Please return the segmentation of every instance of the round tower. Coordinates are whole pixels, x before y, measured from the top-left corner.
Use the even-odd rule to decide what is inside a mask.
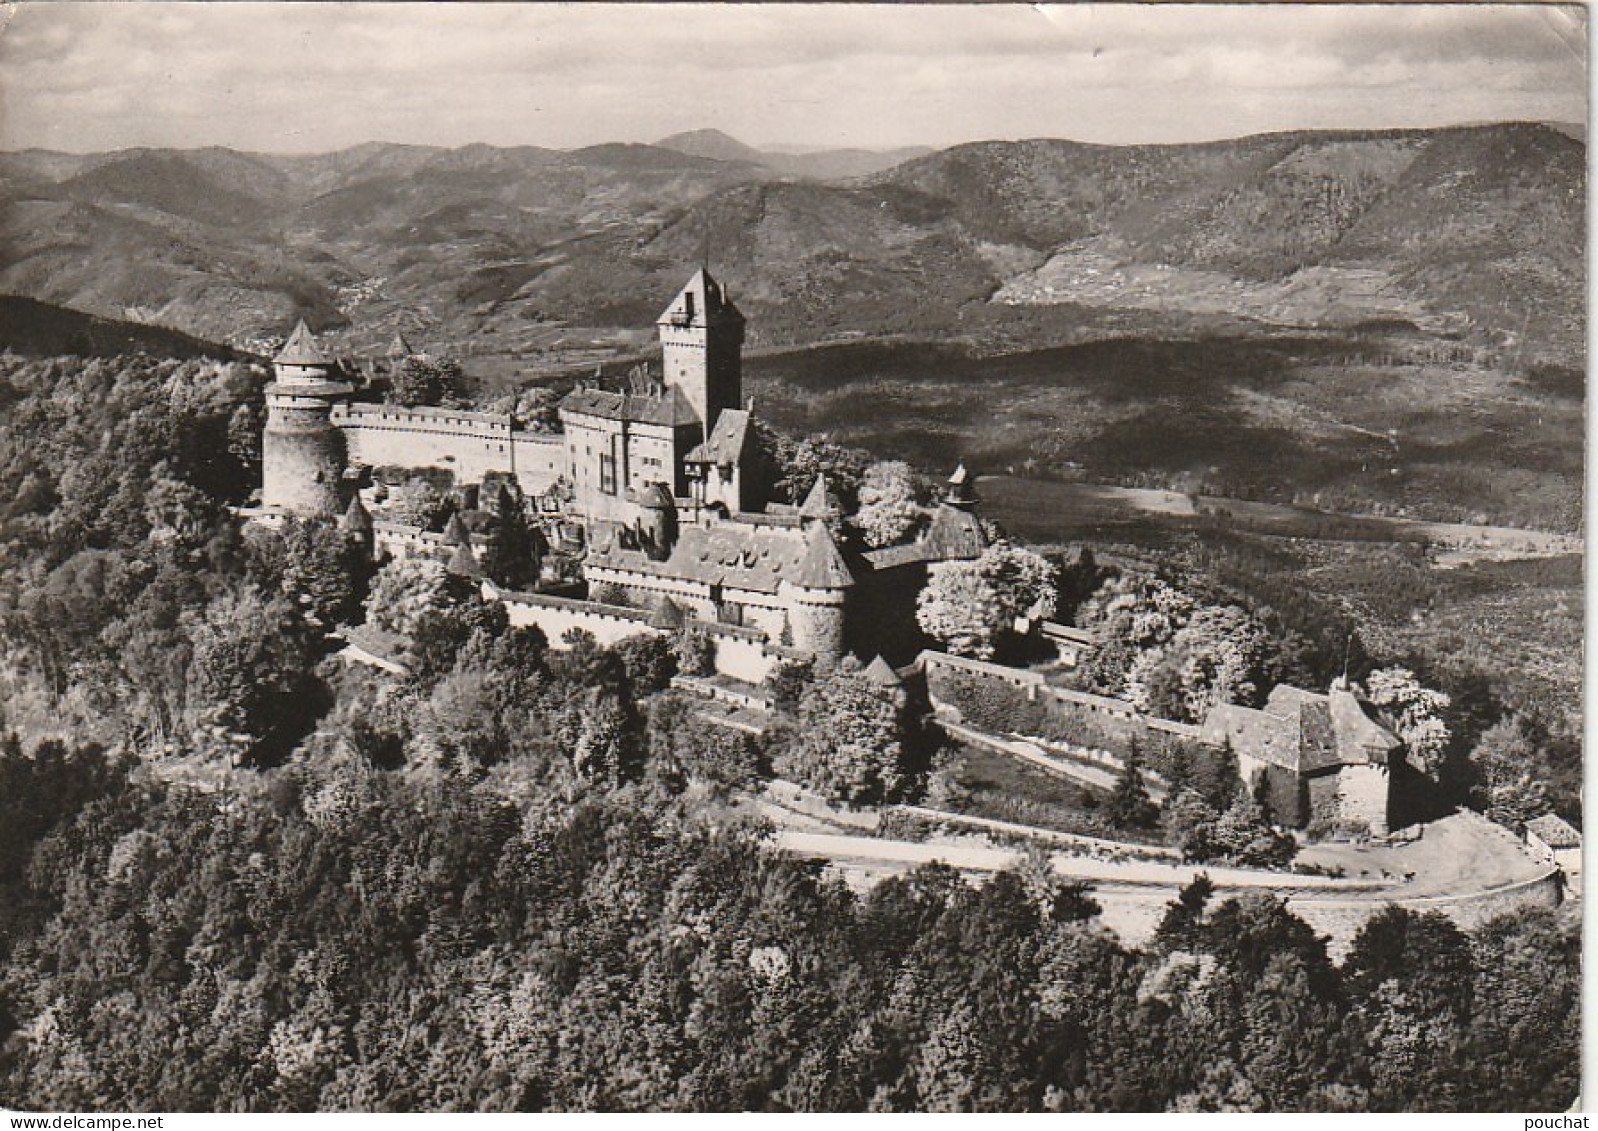
[[[322,351],[302,319],[273,361],[275,379],[265,390],[268,413],[262,444],[263,485],[261,503],[302,516],[337,516],[340,512],[339,486],[345,465],[345,438],[331,420],[333,407],[351,394],[352,385],[335,379],[335,365]]]
[[[783,578],[778,590],[787,602],[788,622],[794,647],[828,660],[840,658],[845,652],[847,594],[854,584],[854,579],[825,522],[808,519],[805,524],[805,547],[790,575]]]

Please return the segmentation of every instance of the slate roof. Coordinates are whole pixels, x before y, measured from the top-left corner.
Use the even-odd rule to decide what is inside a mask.
[[[896,672],[879,653],[874,659],[864,670],[863,675],[874,684],[886,688],[897,688],[902,686],[902,681]]]
[[[348,533],[369,534],[374,530],[372,517],[363,504],[360,495],[352,495],[350,504],[340,522],[340,529]]]
[[[806,588],[845,588],[853,585],[853,577],[825,526],[817,523],[807,530],[732,522],[718,522],[708,527],[690,526],[682,529],[666,561],[652,561],[642,551],[623,546],[617,526],[596,524],[587,560],[594,567],[616,569],[772,594],[777,593],[783,581]]]
[[[586,388],[575,389],[560,402],[560,411],[628,422],[680,427],[700,423],[699,418],[691,404],[676,386],[666,386],[659,394],[638,394]]]
[[[333,361],[323,351],[303,319],[300,319],[283,347],[273,359],[274,363],[286,365],[332,367]]]
[[[820,473],[815,479],[810,490],[797,511],[801,517],[815,519],[826,519],[840,516],[842,512],[841,504],[836,494],[832,490],[825,473]]]
[[[712,324],[724,325],[734,323],[743,324],[744,317],[728,296],[724,288],[702,266],[690,279],[662,313],[657,321],[658,325],[703,327]]]
[[[817,522],[809,525],[805,531],[805,551],[799,562],[797,574],[789,579],[796,585],[813,589],[833,589],[848,588],[854,584],[853,576],[825,523]]]
[[[1230,743],[1234,752],[1296,773],[1309,774],[1346,765],[1385,764],[1401,742],[1367,715],[1354,694],[1339,687],[1324,695],[1282,684],[1275,687],[1261,710],[1230,704],[1213,708],[1202,725],[1200,739],[1213,747]]]
[[[1558,850],[1577,848],[1582,847],[1582,839],[1579,831],[1555,814],[1549,813],[1527,822],[1525,828],[1528,833],[1534,834],[1551,849]]]
[[[482,576],[480,567],[477,559],[469,544],[463,543],[457,546],[446,567],[449,572],[468,578],[478,578]]]
[[[971,513],[949,505],[938,505],[928,527],[915,541],[866,551],[863,556],[875,571],[916,563],[956,560],[973,560],[980,557],[988,544],[979,519]]]
[[[685,462],[692,464],[714,464],[720,466],[733,466],[741,462],[746,443],[750,434],[750,414],[747,410],[724,409],[719,415],[708,439],[691,450],[685,458]]]

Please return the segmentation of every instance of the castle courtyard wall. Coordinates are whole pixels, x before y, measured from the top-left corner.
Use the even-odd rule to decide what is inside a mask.
[[[567,457],[563,436],[513,430],[506,417],[454,409],[353,403],[336,406],[331,420],[345,437],[349,460],[371,466],[429,467],[451,471],[459,483],[481,482],[487,473],[514,473],[524,493],[541,495],[566,471]]]

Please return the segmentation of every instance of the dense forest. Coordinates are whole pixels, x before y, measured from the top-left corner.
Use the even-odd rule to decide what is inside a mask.
[[[261,372],[239,362],[62,359],[0,362],[0,704],[0,1105],[35,1109],[410,1110],[1544,1110],[1569,1106],[1579,1078],[1579,916],[1531,911],[1464,933],[1442,917],[1389,908],[1375,915],[1341,960],[1276,898],[1219,899],[1199,880],[1170,907],[1152,943],[1131,949],[1100,924],[1092,891],[1055,879],[1039,860],[976,885],[937,865],[855,892],[818,864],[777,853],[735,803],[736,788],[783,765],[827,778],[838,796],[866,801],[917,790],[930,756],[907,703],[873,699],[855,670],[783,673],[772,734],[758,740],[698,720],[668,682],[701,659],[693,634],[554,649],[438,569],[367,570],[331,524],[245,531],[227,509],[255,484]],[[412,638],[410,675],[398,680],[338,661],[326,630],[366,602]],[[863,727],[890,762],[838,761]]]

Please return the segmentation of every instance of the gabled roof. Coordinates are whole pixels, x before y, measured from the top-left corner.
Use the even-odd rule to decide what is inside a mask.
[[[709,274],[708,269],[700,267],[657,319],[657,325],[704,327],[708,325],[744,324],[744,317],[727,295],[724,288]]]
[[[801,517],[809,519],[828,519],[837,517],[843,514],[841,504],[837,496],[832,490],[826,474],[823,472],[818,474],[798,511]]]
[[[1230,745],[1235,753],[1297,773],[1312,773],[1345,765],[1385,765],[1401,742],[1367,715],[1363,706],[1351,692],[1338,688],[1324,695],[1279,683],[1259,710],[1230,704],[1216,706],[1207,714],[1201,729],[1201,740],[1212,746]]]
[[[854,580],[824,525],[816,524],[814,533],[790,527],[722,521],[706,526],[683,527],[666,561],[651,560],[644,551],[626,546],[614,524],[594,524],[586,563],[596,568],[608,568],[776,595],[784,583],[807,588],[842,588],[852,585]]]
[[[735,466],[741,463],[745,448],[751,434],[750,414],[747,410],[723,409],[717,418],[709,439],[691,449],[684,461],[691,464],[714,464],[720,466]]]
[[[692,405],[677,386],[664,386],[659,393],[645,394],[625,393],[596,389],[575,389],[562,400],[559,407],[562,413],[580,414],[615,420],[678,427],[699,424],[700,420]]]
[[[275,364],[315,367],[332,367],[333,361],[322,350],[319,344],[302,318],[297,323],[283,347],[273,359]]]

